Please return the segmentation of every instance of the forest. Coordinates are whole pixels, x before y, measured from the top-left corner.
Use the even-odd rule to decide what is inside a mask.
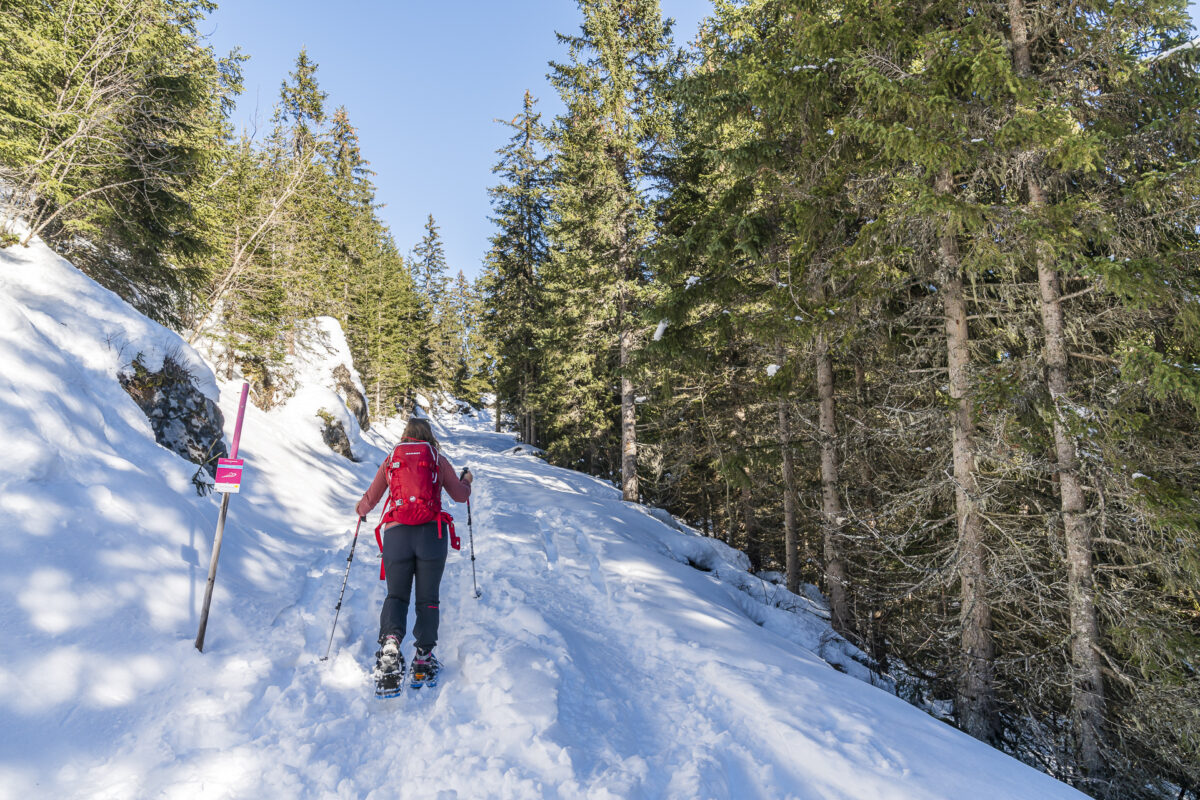
[[[216,55],[198,31],[211,0],[12,0],[0,7],[0,245],[17,247],[37,235],[140,310],[185,334],[218,342],[218,367],[247,376],[259,407],[275,405],[295,388],[286,361],[301,328],[322,314],[342,322],[376,417],[406,409],[418,391],[496,404],[497,419],[554,462],[613,481],[627,500],[662,507],[747,554],[756,571],[779,573],[791,591],[816,583],[828,600],[832,626],[897,681],[903,698],[1097,798],[1200,798],[1200,56],[1183,1],[900,3],[717,0],[694,42],[678,43],[656,0],[578,0],[580,28],[557,34],[562,56],[546,67],[563,112],[547,119],[532,92],[518,98],[494,166],[492,242],[476,281],[451,273],[432,214],[419,243],[397,243],[380,215],[370,167],[346,108],[330,108],[314,63],[301,48],[264,131],[237,131],[232,119],[245,54]]]

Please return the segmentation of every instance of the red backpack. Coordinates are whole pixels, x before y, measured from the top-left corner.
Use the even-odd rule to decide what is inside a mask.
[[[457,550],[461,542],[455,534],[452,516],[441,509],[441,485],[439,473],[439,453],[433,445],[423,440],[405,439],[394,448],[388,462],[387,473],[389,493],[380,521],[376,528],[376,537],[381,553],[383,549],[381,531],[386,524],[398,523],[408,525],[418,525],[437,520],[440,539],[444,523],[448,526],[452,547]],[[384,568],[381,563],[381,580],[385,577]]]
[[[380,524],[397,523],[409,525],[418,525],[435,520],[441,510],[441,488],[439,472],[439,454],[432,444],[424,441],[408,439],[403,441],[395,447],[390,458],[387,473],[389,489],[388,503],[390,508],[385,511]]]

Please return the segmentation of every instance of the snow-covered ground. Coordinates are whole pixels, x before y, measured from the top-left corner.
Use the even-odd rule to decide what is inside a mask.
[[[231,437],[240,383],[220,384],[200,355],[37,244],[0,250],[0,607],[0,798],[366,797],[537,798],[1065,799],[1083,797],[874,687],[821,617],[819,605],[747,575],[743,555],[689,531],[663,514],[623,502],[612,485],[546,464],[491,428],[488,416],[439,415],[436,428],[450,459],[478,475],[472,509],[480,598],[474,599],[465,507],[453,505],[465,550],[451,554],[442,592],[443,686],[383,702],[374,698],[369,677],[383,589],[372,531],[360,534],[331,658],[323,662],[355,522],[352,507],[398,430],[347,426],[360,464],[333,455],[321,441],[317,408],[347,419],[327,383],[329,367],[345,355],[335,329],[328,349],[298,363],[302,391],[280,410],[249,409],[239,454],[247,460],[242,493],[232,499],[204,654],[193,648],[218,506],[216,497],[197,497],[190,479],[196,468],[155,443],[147,421],[115,379],[139,352],[150,367],[166,353],[190,365],[205,391],[219,395]]]

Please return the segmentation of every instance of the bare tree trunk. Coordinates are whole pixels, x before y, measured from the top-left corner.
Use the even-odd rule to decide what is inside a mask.
[[[964,663],[959,681],[957,707],[960,724],[971,735],[985,741],[995,741],[998,735],[994,691],[994,646],[982,522],[977,507],[978,489],[973,449],[974,413],[969,384],[969,333],[962,271],[957,242],[953,234],[946,231],[940,238],[940,253],[946,277],[940,288],[944,303],[951,412],[953,471],[956,488],[956,512],[958,543],[958,569],[961,587],[960,648]],[[937,192],[949,195],[953,184],[949,171],[944,169],[937,179]]]
[[[634,502],[639,499],[637,470],[636,413],[633,382],[627,371],[633,346],[633,332],[629,325],[623,299],[620,323],[619,362],[621,373],[621,459],[622,495],[624,500]]]
[[[753,504],[753,493],[750,486],[746,485],[739,491],[746,534],[746,554],[750,560],[752,572],[759,572],[762,567],[762,559],[761,544],[758,532],[758,526]]]
[[[790,423],[788,416],[786,398],[780,397],[778,401],[778,419],[782,464],[784,520],[786,585],[789,591],[800,593],[800,562],[798,536],[796,526],[796,504],[794,474],[794,461],[792,451]]]
[[[1071,637],[1072,673],[1072,706],[1081,763],[1089,777],[1099,777],[1107,771],[1104,755],[1104,724],[1106,701],[1101,662],[1102,646],[1095,601],[1092,531],[1086,516],[1086,501],[1081,483],[1079,457],[1064,420],[1069,388],[1065,322],[1061,301],[1060,277],[1044,247],[1038,247],[1037,262],[1042,316],[1045,337],[1044,356],[1046,363],[1048,388],[1053,406],[1053,431],[1066,549]],[[1032,179],[1029,183],[1031,204],[1035,207],[1045,205],[1045,191]]]
[[[865,635],[869,653],[875,664],[875,668],[882,674],[887,673],[889,668],[885,622],[885,610],[877,595],[872,597],[868,605],[867,616],[869,620],[869,628]],[[876,524],[876,501],[873,483],[874,473],[870,458],[858,458],[859,473],[858,479],[861,490],[862,521],[873,528]],[[866,408],[871,404],[865,369],[860,355],[854,364],[854,398],[860,410]]]
[[[1107,712],[1101,660],[1102,646],[1095,601],[1092,533],[1086,517],[1086,502],[1079,476],[1080,468],[1078,454],[1064,422],[1063,407],[1070,393],[1065,321],[1061,300],[1061,281],[1046,247],[1038,245],[1037,264],[1048,388],[1053,404],[1053,431],[1066,547],[1072,660],[1072,707],[1081,764],[1089,777],[1100,777],[1108,770],[1104,755],[1104,719]],[[1015,72],[1023,78],[1033,74],[1027,25],[1021,0],[1008,0]],[[1045,190],[1035,178],[1028,181],[1030,205],[1036,208],[1045,207],[1047,200]]]
[[[853,632],[853,618],[849,607],[848,586],[848,570],[840,548],[839,533],[845,519],[839,492],[839,471],[833,367],[827,344],[823,336],[818,336],[816,361],[819,419],[820,470],[822,491],[822,522],[826,588],[829,598],[832,626],[839,634],[847,635]]]
[[[778,434],[781,451],[781,465],[783,484],[784,530],[786,587],[795,594],[800,591],[800,561],[798,535],[796,527],[796,500],[791,428],[788,412],[788,403],[785,391],[777,400]],[[785,363],[786,354],[781,343],[777,343],[777,359],[779,364]]]
[[[724,505],[725,523],[725,534],[724,541],[732,547],[738,547],[738,543],[736,530],[738,523],[738,514],[731,494],[727,491]]]
[[[884,624],[884,611],[879,608],[872,608],[870,612],[870,631],[868,637],[868,644],[871,657],[875,663],[875,667],[879,673],[886,674],[889,669],[887,646]]]

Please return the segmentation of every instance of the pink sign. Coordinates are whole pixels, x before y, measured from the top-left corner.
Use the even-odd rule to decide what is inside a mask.
[[[218,462],[215,477],[215,490],[218,492],[239,493],[244,461],[239,459],[220,458]]]

